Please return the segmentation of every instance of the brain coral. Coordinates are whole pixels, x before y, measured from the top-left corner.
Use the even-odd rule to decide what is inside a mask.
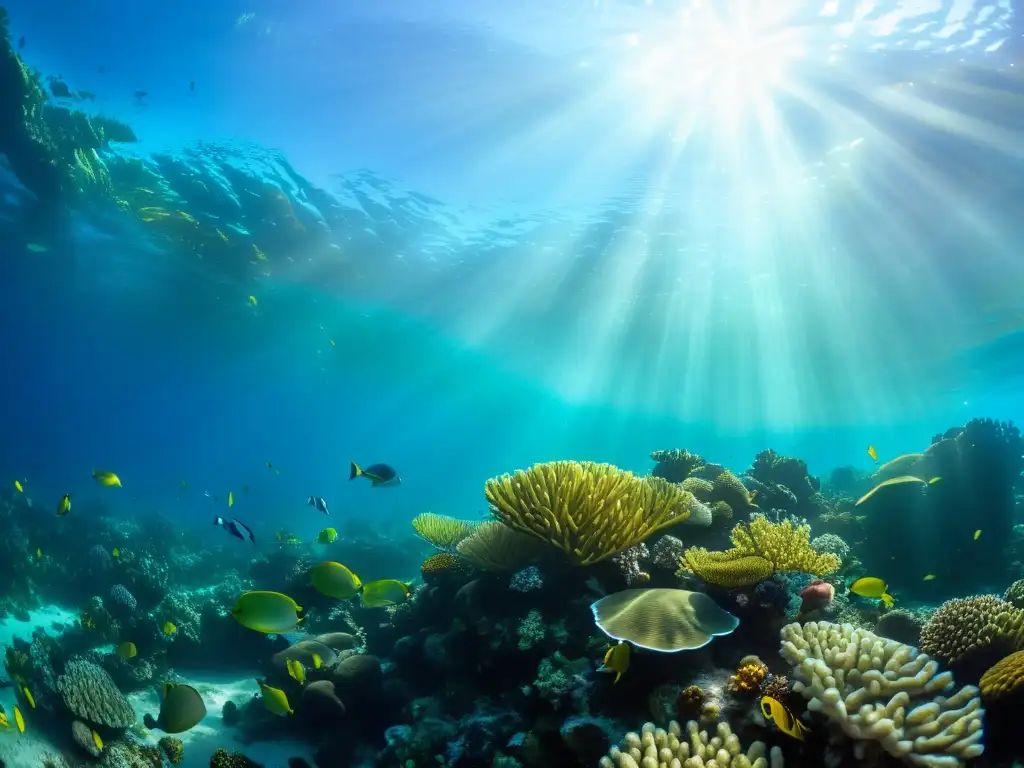
[[[863,761],[872,745],[912,765],[949,768],[963,768],[967,761],[983,754],[983,711],[978,688],[969,685],[955,691],[952,673],[939,671],[939,663],[916,649],[846,624],[840,625],[823,622],[809,622],[802,626],[794,622],[781,630],[781,655],[793,668],[793,691],[807,698],[809,710],[823,714],[840,727],[845,734],[855,740],[855,756]]]
[[[994,595],[984,595],[946,601],[940,606],[921,630],[920,647],[922,651],[950,663],[958,662],[970,653],[995,643],[1011,650],[1017,645],[1016,635],[1020,635],[1020,626],[1024,613]]]
[[[134,724],[137,715],[127,700],[120,692],[107,672],[97,665],[82,659],[75,659],[67,663],[64,673],[57,679],[56,685],[66,706],[73,714],[89,722],[114,728],[124,728]]]

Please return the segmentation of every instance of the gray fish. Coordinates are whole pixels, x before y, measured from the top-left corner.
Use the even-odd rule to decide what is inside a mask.
[[[307,504],[314,507],[319,511],[329,516],[329,512],[327,503],[323,497],[315,497],[311,495],[307,499]]]
[[[362,476],[371,480],[373,487],[390,486],[396,486],[401,484],[401,479],[396,470],[387,464],[375,464],[362,469],[354,462],[350,462],[350,475],[349,480]]]
[[[150,729],[160,729],[167,733],[181,733],[189,730],[201,721],[208,714],[202,698],[193,686],[165,682],[159,715],[155,720],[148,712],[143,718],[145,726]]]

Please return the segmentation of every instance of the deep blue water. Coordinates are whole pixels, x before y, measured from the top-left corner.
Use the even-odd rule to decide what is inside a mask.
[[[952,50],[925,50],[909,22],[887,38],[890,54],[866,31],[848,41],[838,75],[822,75],[820,62],[797,63],[769,110],[728,121],[712,109],[696,114],[691,144],[673,143],[691,101],[674,91],[684,71],[646,91],[624,77],[632,65],[619,45],[630,35],[662,45],[665,5],[569,3],[550,13],[530,2],[514,14],[502,3],[384,3],[341,10],[337,3],[176,4],[156,9],[135,3],[45,4],[8,2],[13,36],[26,35],[26,60],[97,94],[97,109],[131,123],[140,137],[139,153],[187,148],[199,141],[249,142],[280,151],[299,173],[347,201],[358,169],[387,182],[384,202],[426,195],[420,219],[361,202],[373,222],[338,227],[332,237],[347,255],[344,268],[320,252],[301,254],[266,278],[200,269],[185,254],[148,252],[128,225],[106,222],[100,237],[86,215],[75,215],[74,241],[43,255],[27,251],[16,221],[0,243],[0,350],[6,369],[0,479],[28,478],[28,495],[47,505],[70,491],[83,506],[98,499],[119,515],[152,510],[203,523],[221,509],[202,494],[234,495],[239,517],[310,536],[323,522],[303,503],[308,493],[327,497],[337,518],[400,519],[428,510],[473,517],[482,509],[485,479],[534,462],[565,458],[600,460],[647,472],[650,450],[684,446],[740,470],[764,447],[805,458],[821,474],[840,464],[868,465],[868,443],[887,457],[923,448],[933,434],[978,415],[1021,420],[1021,230],[1016,218],[1024,113],[1016,69],[1020,39],[1011,16],[971,20],[945,38]],[[349,460],[393,463],[405,484],[389,491],[347,480]],[[125,483],[119,492],[98,488],[89,476],[93,468],[115,470]],[[991,52],[966,46],[974,23],[1004,44]],[[827,54],[829,30],[815,28],[810,47]]]

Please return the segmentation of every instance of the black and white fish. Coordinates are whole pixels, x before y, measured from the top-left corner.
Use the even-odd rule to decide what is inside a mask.
[[[316,509],[329,516],[328,506],[326,500],[322,497],[315,497],[311,495],[307,499],[307,504],[316,508]]]
[[[224,528],[229,534],[242,540],[248,540],[255,545],[255,538],[251,529],[243,523],[237,519],[227,520],[219,516],[214,519],[213,524]]]
[[[350,462],[350,473],[349,480],[362,476],[372,480],[372,487],[387,487],[400,485],[402,481],[396,470],[387,464],[374,464],[369,466],[364,469],[354,462]]]

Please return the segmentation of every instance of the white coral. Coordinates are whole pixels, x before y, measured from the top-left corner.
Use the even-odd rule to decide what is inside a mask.
[[[967,760],[982,755],[983,715],[979,689],[969,685],[949,695],[954,684],[951,672],[939,672],[939,663],[914,648],[846,624],[840,625],[823,622],[810,622],[804,625],[793,623],[781,629],[782,655],[793,667],[793,690],[807,698],[809,710],[824,714],[856,741],[855,753],[862,760],[868,745],[876,743],[886,752],[910,764],[935,768],[963,768]]]
[[[600,768],[770,768],[783,768],[782,752],[776,747],[771,750],[769,764],[764,743],[756,740],[744,755],[737,737],[726,722],[718,722],[716,735],[711,736],[694,721],[689,721],[686,726],[686,739],[677,721],[671,721],[667,730],[655,727],[652,723],[646,723],[639,734],[634,732],[627,733],[619,747],[613,747],[600,763]]]

